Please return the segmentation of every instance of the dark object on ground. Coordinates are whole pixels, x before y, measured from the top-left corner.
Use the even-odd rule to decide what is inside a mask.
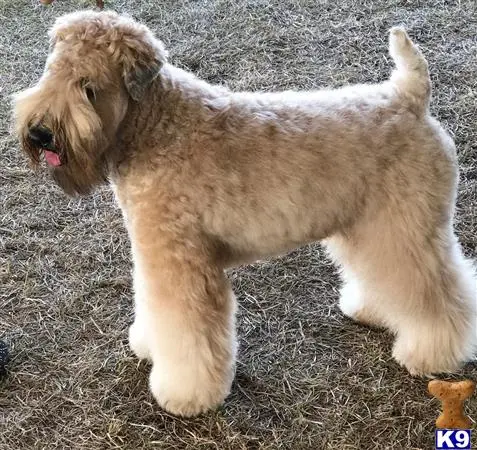
[[[9,354],[7,345],[2,341],[0,341],[0,376],[1,376],[6,373],[6,366],[8,362],[9,358]]]

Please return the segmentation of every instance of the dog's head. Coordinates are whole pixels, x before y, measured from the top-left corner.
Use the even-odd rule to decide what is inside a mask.
[[[14,115],[17,133],[23,148],[36,167],[43,154],[57,183],[69,194],[84,194],[107,179],[109,158],[119,127],[125,116],[130,102],[139,102],[167,59],[167,54],[162,45],[146,27],[130,19],[111,12],[82,11],[58,18],[50,33],[50,52],[43,75],[35,86],[17,94],[14,98]]]

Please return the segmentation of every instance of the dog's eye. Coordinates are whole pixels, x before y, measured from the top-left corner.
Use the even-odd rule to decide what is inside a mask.
[[[83,89],[85,89],[85,92],[89,101],[92,103],[96,100],[96,94],[93,88],[87,86]]]
[[[88,79],[81,79],[80,82],[81,87],[86,95],[88,99],[91,103],[95,102],[96,98],[96,93],[94,88],[91,84]]]

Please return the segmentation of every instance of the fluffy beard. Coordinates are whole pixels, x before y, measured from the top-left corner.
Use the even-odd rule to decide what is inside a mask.
[[[47,127],[54,135],[54,151],[58,156],[61,165],[50,167],[50,172],[53,179],[63,191],[69,195],[84,195],[89,193],[97,186],[104,183],[107,179],[108,172],[107,153],[109,142],[102,130],[102,125],[98,116],[89,110],[90,115],[79,118],[78,111],[74,121],[71,117],[63,118],[63,122],[57,121],[47,115],[42,118],[41,125]],[[28,121],[19,134],[22,148],[34,169],[38,168],[45,149],[35,146],[28,137],[28,128],[41,122],[37,118]]]
[[[55,141],[58,135],[58,142],[57,147],[62,164],[57,167],[51,167],[50,170],[52,177],[59,187],[68,195],[85,195],[89,193],[97,186],[106,182],[108,174],[108,167],[106,155],[106,150],[108,146],[107,138],[99,130],[91,134],[85,139],[80,139],[76,138],[74,148],[61,126],[55,130]]]

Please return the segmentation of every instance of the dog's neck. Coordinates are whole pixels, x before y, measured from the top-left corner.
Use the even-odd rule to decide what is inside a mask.
[[[125,117],[119,128],[115,152],[118,156],[115,166],[128,166],[132,159],[136,160],[141,158],[141,149],[154,147],[154,152],[157,156],[172,157],[171,148],[177,140],[192,133],[197,128],[196,124],[210,115],[211,105],[216,104],[219,98],[227,98],[230,93],[227,88],[211,85],[199,79],[192,74],[167,63],[162,69],[158,76],[151,84],[141,101],[137,102],[131,100]]]

